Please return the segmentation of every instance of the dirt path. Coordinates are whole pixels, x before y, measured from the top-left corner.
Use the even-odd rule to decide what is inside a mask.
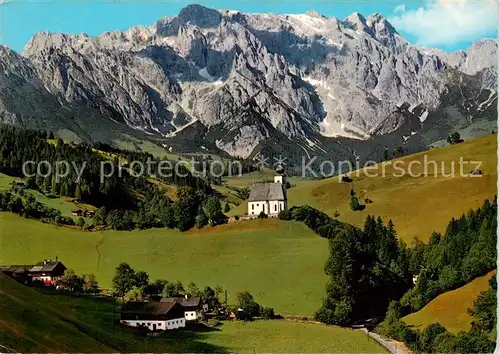
[[[392,353],[395,354],[410,354],[413,352],[408,348],[407,348],[405,344],[401,342],[393,340],[388,340],[383,338],[379,335],[373,332],[369,332],[366,328],[361,328],[363,329],[358,329],[356,330],[361,331],[369,336]]]

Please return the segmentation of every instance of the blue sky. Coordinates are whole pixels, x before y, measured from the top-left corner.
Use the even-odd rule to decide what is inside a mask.
[[[116,1],[56,0],[43,1],[37,0],[0,0],[0,19],[1,43],[19,51],[36,32],[47,30],[51,32],[86,33],[93,36],[106,31],[123,30],[135,25],[150,25],[163,16],[175,16],[181,8],[191,3],[198,3],[215,9],[231,9],[249,12],[304,13],[311,9],[328,16],[334,16],[342,19],[355,11],[367,15],[378,12],[387,17],[400,33],[412,42],[422,46],[437,47],[449,51],[466,48],[473,41],[480,38],[497,36],[498,4],[491,0],[432,0],[399,2],[394,0],[386,1],[333,1],[329,0],[317,1],[274,0],[262,1],[239,1],[201,0],[197,1],[121,0]]]

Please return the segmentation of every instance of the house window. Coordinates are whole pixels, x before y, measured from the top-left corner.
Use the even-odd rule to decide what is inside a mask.
[[[252,206],[252,210],[254,210],[255,205],[253,203]]]
[[[275,203],[274,207],[275,206],[274,210],[277,211],[277,205]]]

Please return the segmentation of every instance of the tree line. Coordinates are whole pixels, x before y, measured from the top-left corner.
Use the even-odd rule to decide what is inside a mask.
[[[325,271],[330,278],[327,288],[327,293],[322,306],[316,313],[316,319],[329,324],[349,325],[372,318],[383,318],[391,301],[400,301],[402,315],[419,310],[439,294],[463,285],[476,277],[484,275],[496,267],[496,248],[497,206],[496,195],[492,202],[486,200],[481,208],[471,211],[457,219],[451,219],[444,235],[433,233],[427,244],[415,239],[411,248],[398,238],[391,219],[386,226],[381,219],[371,216],[367,217],[363,228],[358,228],[331,218],[327,215],[309,206],[292,208],[288,211],[280,214],[280,219],[302,221],[320,236],[328,238],[330,255],[325,266]]]
[[[25,161],[47,161],[52,165],[59,161],[73,162],[78,166],[86,164],[80,179],[76,182],[77,172],[72,169],[58,181],[53,173],[43,177],[48,171],[48,166],[42,166],[40,175],[33,164],[27,165],[27,172],[36,176],[27,178],[26,188],[37,190],[50,197],[74,197],[80,202],[90,204],[100,208],[95,214],[92,227],[108,227],[118,230],[144,229],[155,227],[179,228],[182,232],[196,226],[200,228],[206,225],[217,225],[227,222],[219,199],[207,181],[193,176],[188,170],[174,172],[172,179],[157,177],[167,183],[173,183],[179,186],[175,201],[170,200],[164,190],[149,181],[146,176],[133,176],[127,169],[123,169],[120,176],[113,174],[101,183],[101,163],[106,160],[95,153],[92,146],[84,144],[73,145],[65,143],[58,138],[55,145],[47,142],[48,133],[41,131],[34,131],[0,124],[0,171],[12,176],[23,177],[23,165]],[[75,225],[74,219],[61,216],[59,212],[35,203],[32,199],[24,200],[15,190],[10,193],[1,195],[0,210],[12,211],[33,218],[46,218],[60,224]],[[120,165],[119,156],[124,156],[130,161],[146,162],[153,155],[142,152],[121,151],[99,142],[95,147],[111,151],[116,154],[113,158],[113,164]],[[80,219],[77,224],[83,228],[86,220]],[[224,210],[229,209],[226,203]]]
[[[77,172],[70,168],[67,176],[62,176],[58,182],[53,174],[43,177],[48,171],[48,167],[42,165],[38,175],[36,166],[29,164],[26,169],[29,175],[33,174],[37,176],[28,179],[28,187],[58,196],[74,197],[84,202],[98,207],[103,206],[112,209],[128,206],[134,207],[134,201],[127,192],[132,189],[140,193],[145,193],[157,188],[148,181],[147,176],[132,176],[128,169],[122,169],[120,178],[116,172],[101,183],[101,163],[106,160],[94,152],[92,146],[84,143],[78,144],[66,144],[59,138],[54,145],[46,141],[47,133],[42,131],[35,131],[7,125],[0,125],[0,171],[12,176],[23,177],[22,166],[27,161],[48,161],[53,167],[57,161],[73,162],[78,166],[86,164],[79,182],[76,182]],[[208,183],[199,178],[195,177],[187,170],[180,171],[179,176],[174,169],[172,180],[165,181],[181,186],[190,186],[210,194],[211,189]],[[153,156],[149,154],[122,151],[110,160],[114,167],[104,164],[105,173],[109,173],[112,167],[117,172],[119,164],[119,155],[125,155],[129,158],[144,162]],[[153,169],[158,167],[153,165]]]
[[[44,222],[54,223],[58,225],[75,225],[73,218],[62,216],[60,211],[49,207],[37,201],[33,195],[21,189],[17,190],[14,186],[11,190],[5,191],[0,191],[0,211],[7,211],[12,212],[27,218],[34,218],[39,219]]]
[[[115,230],[126,230],[156,228],[176,228],[181,231],[185,231],[195,227],[201,228],[207,225],[215,226],[226,223],[228,219],[223,212],[223,206],[218,196],[205,194],[202,190],[197,190],[192,187],[181,187],[176,192],[176,200],[173,201],[168,198],[160,191],[154,191],[148,194],[144,200],[138,202],[136,210],[120,210],[116,209],[108,211],[104,206],[97,210],[93,218],[95,226],[103,228],[109,227]]]
[[[411,250],[410,265],[411,271],[416,277],[416,285],[405,294],[401,300],[404,312],[418,311],[434,298],[445,291],[452,290],[464,285],[476,277],[481,276],[496,268],[497,251],[496,247],[497,239],[497,203],[495,195],[494,201],[485,200],[481,208],[469,211],[466,215],[462,215],[458,220],[454,218],[450,221],[444,235],[433,232],[426,245],[416,239]]]
[[[400,318],[404,315],[401,304],[397,301],[391,301],[384,320],[377,328],[377,332],[381,334],[403,342],[414,352],[433,353],[490,353],[494,352],[496,344],[493,339],[496,335],[496,326],[497,318],[496,314],[497,304],[496,296],[497,290],[496,274],[490,279],[488,290],[481,293],[475,300],[472,307],[468,311],[470,315],[474,316],[478,319],[473,321],[471,328],[468,332],[462,331],[456,334],[452,334],[444,327],[438,323],[434,323],[426,327],[422,330],[414,330],[404,323]]]
[[[206,286],[201,290],[194,282],[190,282],[185,288],[181,281],[170,281],[163,279],[158,279],[150,281],[148,273],[144,271],[137,271],[127,263],[120,263],[115,270],[115,274],[112,280],[113,294],[123,300],[127,299],[131,301],[157,301],[163,298],[186,297],[199,297],[202,301],[208,305],[209,311],[213,311],[217,313],[231,311],[237,313],[239,319],[250,320],[259,316],[270,319],[275,318],[274,309],[264,307],[257,303],[254,298],[248,291],[238,292],[236,295],[236,303],[232,305],[227,305],[227,298],[222,302],[222,296],[224,289],[219,284],[214,287]]]

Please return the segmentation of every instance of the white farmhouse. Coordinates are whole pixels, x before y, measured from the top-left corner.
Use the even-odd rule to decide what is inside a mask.
[[[274,178],[274,183],[260,183],[252,185],[248,201],[248,214],[250,217],[257,216],[262,212],[272,217],[277,216],[282,211],[288,210],[286,188],[286,176],[282,167],[278,167],[276,171],[277,175]]]
[[[122,307],[120,324],[131,327],[141,327],[146,328],[151,331],[163,331],[181,328],[186,326],[186,320],[184,315],[185,311],[184,307],[177,302],[127,302]]]
[[[202,318],[204,313],[208,312],[208,305],[202,301],[200,297],[188,297],[187,295],[184,297],[177,297],[163,298],[159,301],[164,302],[177,302],[182,305],[185,311],[184,316],[186,321],[194,321],[198,320]]]

